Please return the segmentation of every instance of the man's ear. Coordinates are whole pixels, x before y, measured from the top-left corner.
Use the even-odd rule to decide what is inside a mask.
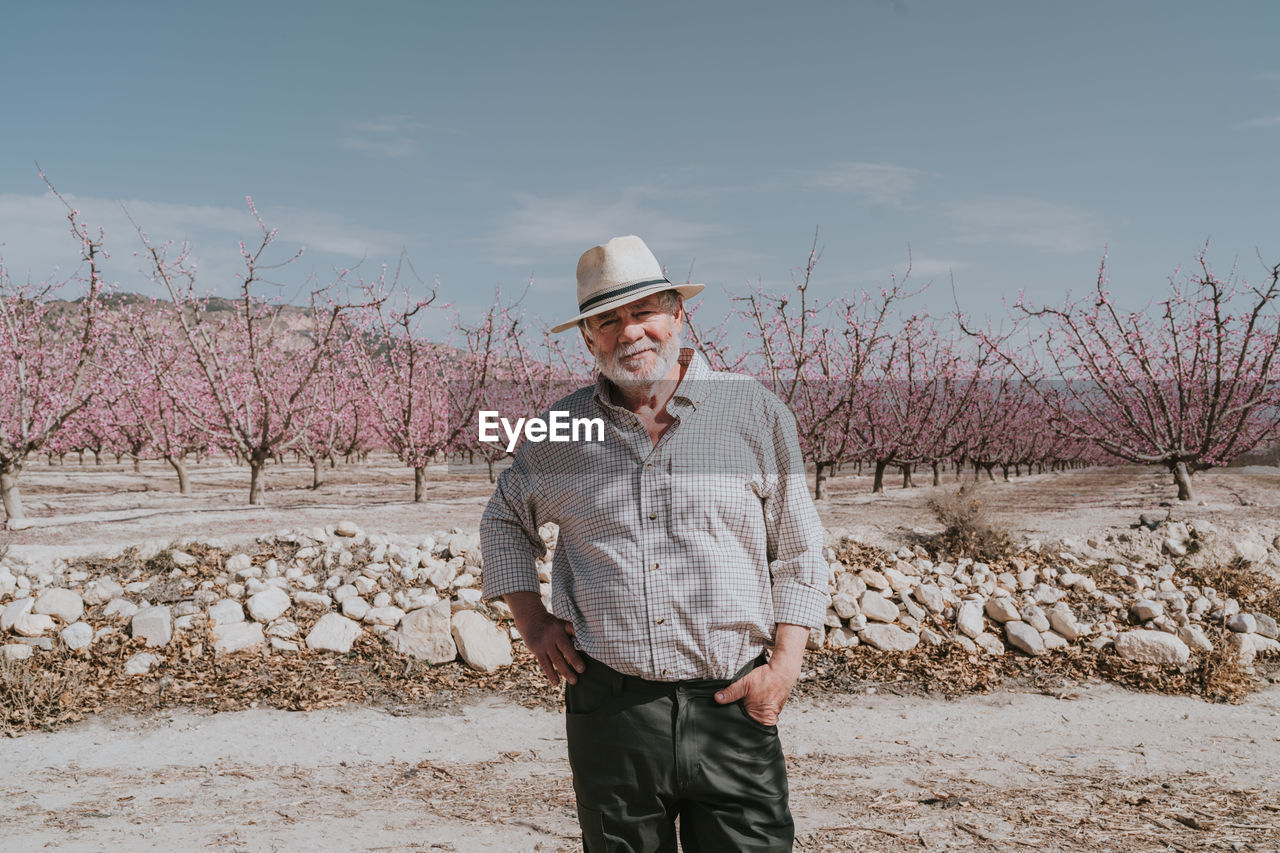
[[[579,323],[579,330],[582,335],[585,344],[592,356],[595,356],[595,353],[593,343],[587,331],[585,319]]]

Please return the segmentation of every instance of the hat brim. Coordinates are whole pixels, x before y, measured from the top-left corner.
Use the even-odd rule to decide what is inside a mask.
[[[693,284],[677,285],[664,281],[647,288],[625,293],[615,299],[604,302],[568,320],[551,327],[551,332],[556,333],[563,331],[578,325],[583,319],[603,313],[644,298],[653,294],[668,290],[676,290],[685,300],[699,293],[705,288],[705,284]]]

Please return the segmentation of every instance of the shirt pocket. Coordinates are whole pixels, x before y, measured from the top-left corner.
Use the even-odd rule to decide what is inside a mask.
[[[743,545],[763,531],[763,506],[758,493],[758,485],[743,472],[721,469],[712,463],[699,460],[673,460],[671,467],[671,529],[674,534],[689,536],[703,536],[715,539],[730,538]]]

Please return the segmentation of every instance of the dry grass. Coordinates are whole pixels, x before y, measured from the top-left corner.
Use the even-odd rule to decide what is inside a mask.
[[[967,556],[988,562],[1005,558],[1014,553],[1015,547],[1009,534],[992,520],[991,512],[977,482],[963,484],[954,492],[944,493],[942,497],[931,498],[926,505],[944,529],[932,544],[934,550],[942,550],[952,557]]]
[[[84,664],[62,655],[42,655],[25,660],[0,660],[0,735],[11,736],[38,729],[50,729],[83,716]]]

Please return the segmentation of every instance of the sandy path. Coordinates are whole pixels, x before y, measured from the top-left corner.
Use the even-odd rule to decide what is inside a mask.
[[[33,734],[3,744],[4,780],[0,786],[0,849],[123,850],[577,850],[576,826],[560,715],[493,698],[465,705],[455,713],[399,717],[366,707],[302,713],[255,711],[209,715],[180,711],[147,719],[130,716],[98,718],[53,734]],[[1195,699],[1135,693],[1097,684],[1066,700],[1035,693],[1002,692],[950,701],[887,694],[795,701],[780,726],[789,757],[800,850],[1099,850],[1280,849],[1280,687],[1270,687],[1239,706],[1211,705]]]

